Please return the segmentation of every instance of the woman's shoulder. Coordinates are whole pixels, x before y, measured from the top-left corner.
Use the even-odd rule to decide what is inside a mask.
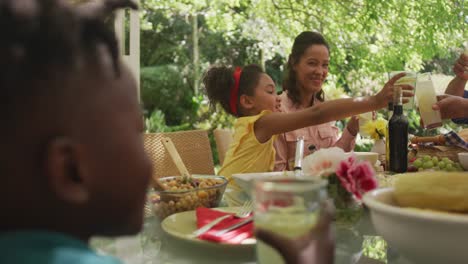
[[[298,110],[299,109],[295,106],[293,101],[289,97],[286,90],[283,93],[279,95],[279,96],[281,100],[281,111],[284,112],[289,112]]]

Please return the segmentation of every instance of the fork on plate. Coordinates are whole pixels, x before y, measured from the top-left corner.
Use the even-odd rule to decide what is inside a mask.
[[[231,214],[227,214],[227,215],[222,216],[215,219],[209,223],[200,228],[196,230],[191,234],[190,235],[191,238],[195,238],[211,229],[212,227],[231,216]],[[247,201],[242,205],[234,216],[237,218],[244,218],[248,216],[249,216],[252,211],[253,207],[253,203],[250,199],[249,201]]]

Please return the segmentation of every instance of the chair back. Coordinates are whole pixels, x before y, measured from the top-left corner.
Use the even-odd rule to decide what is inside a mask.
[[[188,131],[183,131],[163,133],[146,133],[144,136],[144,143],[145,149],[153,164],[153,181],[161,177],[172,176],[179,176],[180,174],[176,166],[161,141],[162,137],[169,137],[173,142],[190,174],[199,174],[214,175],[214,165],[212,153],[207,130],[192,130]]]
[[[221,165],[223,164],[227,151],[233,139],[232,130],[228,129],[214,129],[213,132],[216,144],[216,148],[218,153],[219,160]]]

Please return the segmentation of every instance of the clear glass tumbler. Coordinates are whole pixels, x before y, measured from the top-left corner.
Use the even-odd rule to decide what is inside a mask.
[[[395,85],[402,85],[407,84],[413,86],[415,89],[417,78],[417,73],[408,71],[394,71],[389,73],[389,79],[398,74],[404,72],[407,74],[395,82]],[[414,97],[411,97],[407,103],[403,104],[403,108],[406,110],[413,109],[414,107]]]
[[[442,121],[440,111],[436,111],[431,108],[437,101],[435,88],[431,77],[430,73],[419,74],[418,78],[417,85],[415,93],[416,100],[419,110],[420,116],[422,120],[423,128],[430,129],[442,126]]]
[[[260,181],[255,182],[255,189],[253,194],[255,205],[255,213],[254,224],[256,229],[260,228],[290,238],[295,238],[303,235],[310,231],[316,224],[318,219],[321,203],[327,199],[326,180],[315,180],[310,178],[310,176],[305,176],[304,179],[283,179]],[[257,242],[257,257],[258,263],[265,264],[283,264],[284,260],[275,249],[258,240]]]
[[[373,120],[373,113],[371,112],[367,112],[362,114],[361,115],[360,113],[358,122],[359,124],[359,134],[362,136],[366,137],[370,137],[370,135],[366,132],[363,130],[363,126],[368,122]]]

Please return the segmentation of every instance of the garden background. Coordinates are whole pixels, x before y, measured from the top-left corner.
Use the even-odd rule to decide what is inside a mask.
[[[388,78],[388,72],[403,70],[419,72],[430,72],[435,75],[438,90],[441,94],[453,75],[452,65],[468,44],[467,28],[468,22],[467,4],[464,0],[265,0],[140,0],[141,32],[141,98],[145,116],[147,132],[163,132],[193,129],[231,128],[234,121],[219,108],[217,112],[210,109],[200,79],[211,64],[244,65],[255,63],[261,65],[276,82],[278,91],[280,91],[284,67],[295,36],[303,30],[320,31],[329,42],[331,49],[330,73],[325,88],[327,99],[373,94],[380,89]],[[441,133],[462,128],[446,120],[443,129],[423,131],[419,124],[419,114],[413,109],[406,113],[410,122],[410,134],[423,135]],[[373,142],[367,139],[358,139],[356,150],[368,150]],[[347,120],[340,120],[336,123],[341,129],[345,126]],[[87,0],[75,0],[82,3]]]

